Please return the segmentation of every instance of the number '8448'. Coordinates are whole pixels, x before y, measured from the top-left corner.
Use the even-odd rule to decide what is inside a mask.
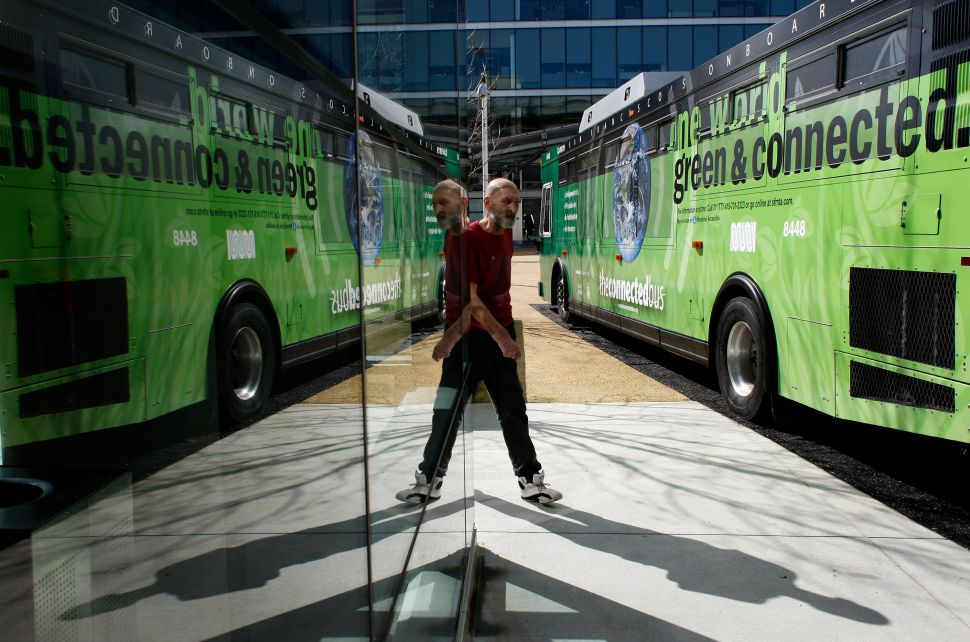
[[[803,237],[806,235],[806,220],[796,220],[794,221],[785,221],[783,228],[783,236],[786,237],[794,237],[792,236]]]
[[[185,245],[198,246],[198,241],[196,230],[173,230],[172,235],[173,244],[176,246],[187,246]]]

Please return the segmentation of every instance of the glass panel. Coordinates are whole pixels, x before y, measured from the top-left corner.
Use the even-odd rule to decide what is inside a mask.
[[[720,52],[726,51],[744,40],[744,28],[740,25],[723,25],[718,27],[719,33],[718,39]]]
[[[456,55],[458,32],[436,33],[433,37],[435,50],[430,57],[429,75],[430,91],[447,90],[456,90],[458,86],[458,74],[454,60],[458,59]],[[424,115],[425,111],[419,110],[419,115]]]
[[[435,97],[408,102],[415,113],[390,96],[371,93],[368,104],[360,100],[353,146],[360,178],[353,184],[361,287],[358,301],[361,312],[365,370],[363,380],[368,460],[367,489],[370,511],[373,639],[439,639],[441,631],[454,632],[470,536],[472,483],[464,421],[451,421],[462,397],[465,347],[457,320],[467,296],[467,278],[462,272],[462,235],[439,226],[437,212],[447,221],[461,221],[468,202],[452,187],[435,188],[446,176],[458,178],[458,114],[465,106],[463,81],[452,71],[464,56],[479,70],[487,62],[492,77],[512,77],[512,30],[471,33],[458,49],[452,29],[431,31],[381,32],[376,42],[359,39],[358,60],[367,76],[380,79],[382,88],[402,86],[403,91],[435,91]],[[441,312],[456,339],[444,349]],[[442,499],[426,506],[419,497],[433,486]],[[492,2],[491,19],[512,6],[508,2]],[[432,19],[438,19],[444,3],[429,2]]]
[[[44,233],[46,268],[16,279],[19,319],[4,319],[4,329],[18,336],[19,359],[40,361],[28,382],[11,371],[6,380],[38,413],[26,423],[7,405],[2,409],[1,477],[27,478],[23,523],[7,523],[0,549],[0,592],[4,597],[5,639],[367,639],[371,637],[364,428],[360,386],[338,386],[360,374],[359,261],[350,236],[357,212],[345,187],[357,184],[355,168],[344,160],[355,120],[351,67],[336,72],[325,59],[301,69],[280,53],[309,42],[284,30],[306,27],[303,1],[274,1],[261,36],[208,3],[140,3],[158,37],[177,28],[186,52],[150,46],[144,35],[145,15],[115,4],[117,22],[106,20],[100,4],[47,2],[40,13],[22,2],[4,4],[45,49],[32,75],[66,91],[54,101],[27,95],[38,88],[23,87],[22,99],[56,138],[75,122],[96,123],[99,148],[90,163],[79,150],[69,179],[21,186],[10,200],[30,204],[34,229]],[[335,1],[312,17],[328,40],[312,40],[322,53],[347,41],[351,2]],[[224,63],[230,51],[235,69],[262,63],[254,83],[236,81]],[[24,264],[22,251],[7,243],[0,263]],[[70,236],[65,236],[63,205],[71,204]],[[0,77],[8,78],[12,59],[0,56]],[[200,50],[212,55],[211,67],[192,59]],[[218,43],[197,38],[204,33],[224,34]],[[125,42],[117,60],[106,48]],[[0,494],[12,498],[5,478]]]
[[[786,91],[786,98],[796,98],[834,88],[836,80],[836,56],[834,51],[820,59],[796,66],[787,70]]]
[[[643,0],[643,17],[648,18],[660,18],[667,17],[667,0]]]
[[[139,68],[136,72],[136,104],[146,105],[176,114],[188,115],[189,111],[189,95],[188,84],[184,79],[180,82],[151,73]]]
[[[540,0],[520,0],[519,5],[519,20],[528,21],[541,19],[540,8]]]
[[[404,36],[404,90],[409,91],[427,91],[429,87],[429,72],[430,68],[429,53],[429,32],[406,32]],[[391,61],[386,61],[387,67],[396,68]],[[449,48],[446,43],[445,48]]]
[[[566,30],[567,39],[566,46],[566,87],[590,87],[591,80],[590,29],[570,29]]]
[[[565,0],[565,10],[564,15],[565,19],[574,20],[586,19],[590,18],[591,4],[590,0]],[[597,5],[605,3],[594,3],[594,7]]]
[[[717,55],[719,51],[718,44],[718,31],[716,26],[696,26],[693,34],[694,42],[694,53],[693,62],[694,66],[700,65]]]
[[[622,27],[617,29],[617,84],[621,84],[643,71],[641,39],[642,28],[638,27]]]
[[[429,22],[428,0],[405,0],[405,6],[404,13],[409,23],[424,23]],[[315,3],[306,3],[310,5]]]
[[[516,48],[515,56],[516,62],[516,87],[526,89],[540,88],[540,64],[539,29],[516,29]]]
[[[485,22],[489,21],[489,2],[485,2],[481,0],[466,0],[465,4],[466,20],[469,22]]]
[[[795,12],[795,0],[771,0],[770,4],[771,8],[771,16],[787,16]]]
[[[428,0],[429,8],[430,22],[435,23],[449,23],[453,24],[457,22],[459,3],[457,0]]]
[[[507,89],[512,87],[512,53],[514,30],[492,30],[490,36],[491,43],[489,71],[495,83],[495,89]]]
[[[565,75],[565,30],[559,28],[541,29],[541,87],[558,88],[564,87]]]
[[[663,27],[643,27],[643,71],[664,71],[668,69],[667,60],[667,28]]]
[[[74,88],[84,90],[83,95],[102,98],[110,102],[125,104],[129,99],[127,79],[127,69],[125,63],[102,56],[63,46],[60,51],[61,73],[62,82],[69,91]]]
[[[643,7],[644,0],[616,0],[616,18],[625,19],[629,18],[633,19],[642,17]]]
[[[857,85],[865,82],[877,73],[887,71],[879,77],[892,77],[895,70],[904,68],[906,61],[907,51],[906,28],[902,27],[889,32],[884,32],[861,43],[847,46],[845,50],[843,72],[844,86]]]
[[[693,55],[692,28],[681,26],[671,26],[668,31],[668,70],[673,71],[686,71],[692,69]]]
[[[591,8],[592,10],[592,19],[612,19],[616,17],[616,4],[610,0],[601,0],[597,2],[594,2]]]
[[[592,42],[593,56],[592,67],[593,77],[592,87],[614,88],[618,85],[616,77],[616,28],[609,27],[592,29]]]
[[[566,16],[566,6],[571,0],[542,0],[540,3],[540,14],[542,20],[563,20]]]
[[[668,10],[668,17],[692,17],[693,8],[692,5],[692,0],[667,0]]]
[[[717,15],[718,1],[716,0],[694,0],[694,13],[695,17],[712,17]]]
[[[490,17],[491,21],[510,21],[515,19],[515,0],[489,0],[490,8]]]

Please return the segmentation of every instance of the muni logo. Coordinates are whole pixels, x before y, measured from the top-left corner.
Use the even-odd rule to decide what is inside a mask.
[[[230,261],[234,260],[255,259],[256,254],[255,249],[255,236],[253,231],[241,230],[227,230],[227,242],[228,258]]]

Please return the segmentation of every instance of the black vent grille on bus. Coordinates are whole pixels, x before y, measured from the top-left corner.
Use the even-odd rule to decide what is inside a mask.
[[[953,369],[955,362],[955,294],[956,275],[951,274],[852,267],[850,272],[849,310],[850,318],[850,346],[943,368]]]
[[[951,0],[938,5],[933,12],[933,28],[932,47],[934,51],[946,48],[959,43],[970,38],[970,0]]]
[[[21,418],[26,418],[61,413],[119,403],[127,403],[130,399],[129,369],[124,367],[119,369],[70,382],[23,394],[19,399],[20,408],[19,413]]]
[[[955,392],[953,388],[854,361],[850,365],[850,393],[852,397],[908,406],[942,411],[951,413],[955,412]]]
[[[4,66],[31,72],[34,68],[33,57],[33,36],[28,32],[0,20],[0,57],[4,62]]]
[[[128,313],[126,279],[119,277],[113,278],[58,282],[15,286],[15,293],[18,353],[18,373],[21,377],[128,353]]]
[[[960,65],[970,62],[970,49],[964,49],[935,59],[931,62],[930,71],[934,72],[947,69],[946,84],[944,88],[944,98],[956,104],[955,122],[944,119],[943,141],[955,141],[960,148],[970,146],[970,106],[965,102],[957,101],[958,87],[965,91],[970,85],[970,66],[960,67]],[[954,140],[954,129],[958,137]]]

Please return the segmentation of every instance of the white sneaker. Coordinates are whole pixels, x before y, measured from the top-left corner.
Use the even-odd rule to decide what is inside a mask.
[[[521,497],[526,500],[546,504],[558,501],[563,497],[562,493],[547,486],[544,482],[544,473],[540,472],[533,475],[531,482],[525,477],[518,477],[518,481],[521,491]]]
[[[439,478],[433,478],[433,485],[428,483],[426,476],[419,471],[415,471],[415,483],[408,488],[398,492],[395,497],[400,501],[415,505],[423,503],[426,501],[434,501],[440,498],[443,480]]]

